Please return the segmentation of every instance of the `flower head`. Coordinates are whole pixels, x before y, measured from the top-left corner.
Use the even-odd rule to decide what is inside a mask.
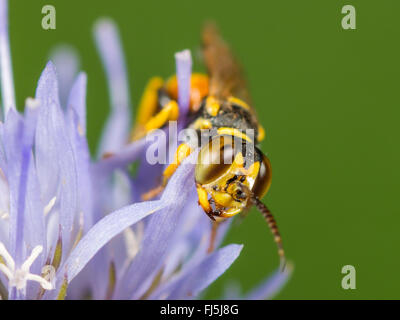
[[[105,68],[109,84],[111,111],[101,138],[97,159],[91,159],[86,138],[86,76],[84,72],[72,77],[70,68],[63,68],[63,64],[78,65],[71,51],[56,51],[55,66],[51,61],[47,64],[38,82],[35,98],[27,98],[23,115],[16,110],[7,27],[7,1],[0,0],[0,55],[3,122],[0,122],[0,296],[11,299],[61,299],[65,297],[77,299],[89,296],[95,299],[175,299],[196,298],[235,261],[242,249],[241,245],[231,244],[208,254],[207,250],[211,231],[210,221],[198,206],[193,180],[195,151],[176,171],[159,200],[140,202],[140,194],[156,183],[163,166],[153,166],[143,160],[147,144],[145,139],[128,144],[130,125],[130,102],[126,71],[117,29],[110,20],[100,20],[95,26],[95,37]],[[180,106],[182,117],[179,121],[183,125],[189,100],[191,63],[190,55],[187,51],[176,56]],[[287,274],[279,273],[253,293],[253,298],[261,298],[276,291],[287,279]],[[216,244],[217,249],[230,225],[228,221],[217,231]],[[141,162],[136,176],[132,176],[128,167],[135,161]]]

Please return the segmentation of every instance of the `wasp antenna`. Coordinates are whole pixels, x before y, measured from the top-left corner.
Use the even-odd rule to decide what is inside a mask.
[[[250,198],[252,202],[263,215],[274,237],[274,240],[278,247],[278,253],[280,257],[280,266],[281,272],[285,272],[284,271],[286,267],[286,259],[282,243],[281,238],[276,221],[271,212],[265,204],[259,200],[257,196],[255,196],[251,191],[250,193]]]

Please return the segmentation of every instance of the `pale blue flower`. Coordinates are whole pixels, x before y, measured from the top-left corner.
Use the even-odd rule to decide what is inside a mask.
[[[75,66],[79,65],[71,51],[56,51],[54,62],[47,64],[39,80],[35,97],[26,99],[25,112],[21,114],[16,110],[7,27],[7,1],[0,0],[0,56],[3,121],[0,125],[0,294],[3,299],[49,299],[64,298],[77,299],[90,297],[94,299],[179,299],[196,298],[234,262],[242,249],[241,245],[231,244],[208,254],[207,250],[211,229],[210,220],[199,207],[193,181],[194,167],[191,157],[184,162],[176,172],[159,200],[139,202],[140,195],[154,185],[162,172],[162,165],[152,166],[143,161],[147,144],[145,140],[129,143],[131,109],[125,62],[116,28],[110,20],[100,20],[95,27],[96,42],[102,57],[109,84],[111,111],[101,138],[97,160],[91,160],[86,138],[86,76],[83,72],[76,75],[66,65]],[[176,55],[180,105],[181,111],[180,126],[184,125],[188,105],[191,65],[190,54],[186,53]],[[277,273],[247,297],[257,299],[266,298],[277,292],[287,279],[287,273]],[[227,222],[219,228],[216,243],[218,249],[231,223]],[[137,175],[132,177],[128,167],[135,161],[140,161]]]

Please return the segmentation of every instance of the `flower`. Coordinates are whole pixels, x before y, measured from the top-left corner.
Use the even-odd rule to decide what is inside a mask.
[[[112,298],[117,299],[181,299],[196,298],[236,260],[242,249],[241,245],[232,244],[217,250],[211,254],[207,253],[212,229],[210,221],[199,206],[193,178],[194,165],[196,154],[192,154],[184,163],[173,177],[160,199],[161,203],[169,203],[162,211],[147,218],[130,228],[124,230],[122,235],[115,238],[102,249],[70,286],[71,298],[80,299],[84,293],[96,299]],[[130,161],[125,161],[120,154],[108,157],[93,166],[94,176],[114,183],[96,182],[95,201],[99,207],[99,212],[107,212],[123,206],[134,200],[139,201],[142,193],[157,185],[163,167],[149,164],[142,156],[136,177],[132,178],[127,167]],[[108,77],[113,119],[108,121],[105,129],[114,132],[119,126],[118,116],[124,119],[128,118],[127,114],[129,101],[126,70],[117,28],[111,20],[101,19],[96,23],[94,31],[96,40]],[[178,100],[181,112],[178,127],[182,127],[186,119],[189,101],[191,65],[190,51],[186,50],[175,55],[178,81]],[[290,268],[283,273],[277,271],[248,295],[238,295],[234,298],[245,298],[262,299],[275,295],[288,279]],[[102,141],[99,154],[113,154],[116,149],[110,149],[117,145],[124,146],[129,126],[125,126],[125,134],[119,134],[119,139],[113,138],[112,143]],[[229,220],[218,229],[216,248],[220,245],[230,225]],[[145,139],[131,145],[129,148],[139,148],[146,144]],[[111,168],[118,168],[108,176],[99,174]],[[121,83],[121,79],[126,79],[122,89],[113,85],[117,82]],[[94,236],[99,233],[90,231],[90,235]],[[116,105],[116,101],[125,103]],[[115,195],[110,198],[105,195]],[[109,135],[105,133],[104,138]]]
[[[130,128],[130,102],[125,63],[115,25],[110,20],[100,20],[95,27],[96,40],[103,60],[109,84],[111,111],[101,138],[97,160],[91,160],[86,138],[86,74],[80,72],[75,78],[66,64],[78,66],[72,50],[55,51],[55,62],[47,64],[38,82],[35,98],[26,99],[24,114],[20,114],[16,109],[7,26],[7,1],[0,0],[0,55],[2,106],[4,121],[0,123],[0,294],[3,299],[79,299],[89,296],[94,299],[177,299],[196,298],[235,261],[242,249],[242,245],[230,244],[209,254],[207,249],[211,231],[210,221],[198,206],[193,180],[195,152],[184,162],[171,179],[160,199],[139,203],[141,193],[153,186],[162,171],[162,166],[153,166],[143,161],[147,143],[145,139],[127,144]],[[186,53],[176,55],[180,110],[187,109],[191,63],[190,54]],[[287,279],[288,273],[277,273],[248,297],[264,298],[279,289]],[[215,242],[218,248],[229,227],[229,221],[219,228]],[[135,161],[141,162],[137,174],[134,178],[128,167]],[[181,124],[186,120],[182,111]]]

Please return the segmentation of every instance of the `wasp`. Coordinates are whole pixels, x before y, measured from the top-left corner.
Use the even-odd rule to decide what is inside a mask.
[[[285,257],[280,234],[275,220],[269,209],[261,200],[271,186],[271,165],[269,159],[258,147],[265,135],[264,129],[259,123],[254,110],[251,106],[251,102],[242,70],[231,52],[230,48],[221,37],[214,24],[206,24],[202,34],[202,52],[208,74],[193,73],[191,77],[190,108],[190,120],[187,127],[196,130],[200,137],[206,131],[213,133],[206,143],[200,147],[195,170],[195,181],[199,204],[214,223],[216,227],[220,221],[246,211],[253,205],[262,213],[273,234],[281,261],[281,266],[285,266]],[[140,103],[136,126],[132,132],[132,140],[138,139],[155,129],[163,127],[170,121],[178,120],[179,110],[177,102],[178,90],[176,75],[164,82],[160,77],[155,77],[150,80],[145,90]],[[181,144],[177,149],[174,162],[169,165],[163,173],[163,180],[160,186],[143,195],[143,200],[151,199],[161,192],[184,159],[189,156],[195,147],[189,141]],[[212,243],[209,250],[212,251]]]

